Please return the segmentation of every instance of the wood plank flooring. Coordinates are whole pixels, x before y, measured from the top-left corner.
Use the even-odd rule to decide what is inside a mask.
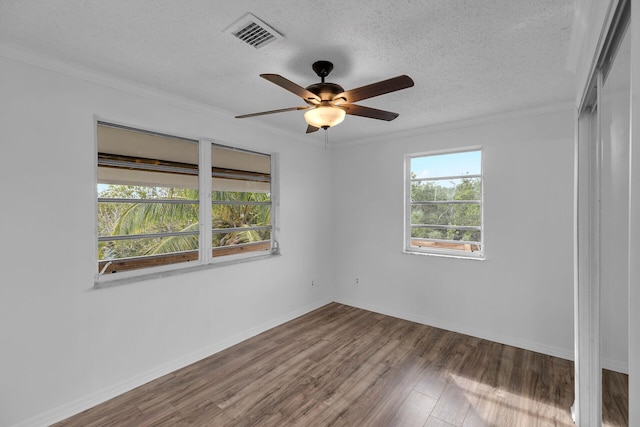
[[[149,383],[59,423],[54,426],[400,426],[404,427],[547,426],[574,426],[569,409],[573,401],[573,366],[572,362],[339,304],[333,303]],[[604,371],[604,426],[624,426],[628,417],[627,393],[628,383],[625,375]]]

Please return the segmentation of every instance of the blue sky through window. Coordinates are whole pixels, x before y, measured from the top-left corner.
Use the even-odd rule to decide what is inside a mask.
[[[418,178],[434,178],[450,176],[471,175],[481,174],[481,150],[437,155],[432,155],[421,157],[415,157],[411,159],[411,172]]]

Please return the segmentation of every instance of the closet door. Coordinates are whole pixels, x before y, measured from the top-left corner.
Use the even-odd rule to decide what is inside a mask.
[[[629,326],[629,202],[630,110],[631,103],[630,90],[630,34],[628,30],[620,34],[617,46],[609,56],[610,60],[602,64],[602,77],[598,100],[598,110],[601,166],[600,175],[600,337],[602,367],[628,374]],[[605,404],[602,408],[602,417],[605,425],[618,425],[619,422],[626,423],[627,413],[621,413],[620,408],[608,408]],[[604,382],[613,377],[603,376]],[[609,387],[603,387],[603,392],[607,391]],[[627,384],[615,384],[619,387]]]
[[[629,383],[633,384],[634,357],[629,357],[635,325],[630,320],[634,313],[629,305],[632,300],[634,265],[639,264],[633,255],[635,242],[632,236],[638,226],[633,211],[633,171],[631,141],[631,88],[632,34],[630,22],[630,1],[621,0],[616,7],[612,7],[608,30],[596,54],[596,64],[582,97],[576,129],[576,142],[575,315],[575,360],[576,400],[573,408],[574,418],[581,427],[605,425],[626,425],[630,404],[615,408],[602,406],[603,382],[602,368],[630,374]],[[605,381],[624,376],[604,375]],[[632,403],[633,387],[630,387],[629,399]]]

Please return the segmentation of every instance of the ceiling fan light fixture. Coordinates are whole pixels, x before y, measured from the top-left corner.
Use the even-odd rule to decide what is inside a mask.
[[[318,106],[304,113],[305,122],[313,127],[325,129],[339,124],[344,120],[346,113],[344,109],[332,106]]]

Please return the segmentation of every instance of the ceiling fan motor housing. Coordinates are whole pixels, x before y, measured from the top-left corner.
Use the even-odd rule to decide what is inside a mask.
[[[334,99],[335,95],[342,93],[344,91],[343,87],[337,84],[333,83],[327,83],[323,82],[310,85],[305,89],[311,92],[320,97],[321,101],[326,101],[328,102]],[[309,101],[306,102],[310,103]]]

